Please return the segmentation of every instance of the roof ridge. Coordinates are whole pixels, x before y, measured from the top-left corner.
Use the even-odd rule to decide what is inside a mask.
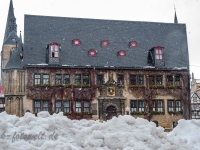
[[[71,19],[76,19],[80,20],[80,19],[84,20],[97,21],[102,21],[113,22],[128,23],[146,23],[161,24],[165,24],[176,25],[178,24],[163,22],[157,22],[145,21],[141,21],[125,20],[116,20],[112,19],[114,20],[106,19],[90,18],[83,18],[73,17],[57,16],[51,16],[39,15],[25,14],[25,18],[27,16],[44,17],[49,17],[56,18]],[[178,25],[182,24],[186,24],[184,23],[181,23]]]

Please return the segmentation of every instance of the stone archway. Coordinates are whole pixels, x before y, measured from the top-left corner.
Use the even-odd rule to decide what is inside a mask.
[[[111,117],[117,116],[117,114],[116,107],[112,105],[111,105],[107,107],[106,110],[106,120],[109,120],[113,118]]]

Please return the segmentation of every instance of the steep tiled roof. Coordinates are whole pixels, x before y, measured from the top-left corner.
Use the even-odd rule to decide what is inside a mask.
[[[15,45],[17,41],[18,44],[20,44],[23,42],[21,40],[17,35],[15,31],[12,31],[5,40],[4,43],[5,44],[10,44]]]
[[[20,54],[20,52],[16,50],[14,51],[13,51],[9,60],[5,67],[5,69],[23,69],[23,60],[21,59],[20,58],[19,52]]]
[[[13,31],[17,32],[17,28],[16,19],[14,13],[13,3],[12,0],[10,0],[10,3],[8,13],[6,27],[4,37],[4,41],[2,42],[4,42],[12,31]]]
[[[55,42],[61,44],[60,59],[60,66],[68,66],[70,65],[80,67],[90,66],[93,67],[100,67],[104,68],[108,66],[120,68],[148,68],[149,64],[147,63],[148,51],[155,46],[163,46],[164,50],[165,66],[162,66],[163,69],[176,69],[189,68],[189,61],[187,43],[186,28],[186,24],[159,23],[147,22],[123,21],[107,20],[89,19],[73,18],[57,17],[43,16],[25,15],[24,42],[24,61],[25,65],[36,64],[46,64],[46,47],[48,43]],[[82,45],[78,46],[72,46],[72,39],[80,39]],[[88,52],[91,48],[97,51],[96,57],[92,57],[88,56]],[[109,40],[109,47],[101,47],[101,40]],[[123,50],[127,53],[125,57],[120,57],[116,55],[119,50]],[[130,48],[128,43],[135,40],[138,44],[136,48]]]

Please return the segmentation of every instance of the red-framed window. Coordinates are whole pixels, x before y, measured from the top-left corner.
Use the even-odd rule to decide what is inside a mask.
[[[80,46],[81,42],[79,39],[73,39],[72,41],[72,45],[75,46]]]
[[[92,57],[95,57],[97,54],[95,50],[91,49],[88,51],[88,55]]]
[[[129,46],[132,48],[136,48],[138,44],[137,43],[136,41],[131,41],[130,43],[129,41]]]
[[[155,58],[158,60],[162,60],[163,58],[163,51],[164,47],[158,46],[156,47],[154,47],[155,53]]]
[[[51,56],[51,57],[55,58],[59,57],[59,50],[60,44],[53,42],[54,43],[50,43],[49,45]]]
[[[102,40],[101,42],[101,46],[104,47],[108,47],[109,45],[109,41],[107,40]]]
[[[118,56],[123,57],[127,56],[126,55],[126,52],[124,50],[120,50],[119,52],[118,50]]]

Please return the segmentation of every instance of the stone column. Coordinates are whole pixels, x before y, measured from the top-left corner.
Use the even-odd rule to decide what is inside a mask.
[[[98,100],[99,106],[99,119],[102,120],[103,120],[103,115],[102,117],[103,113],[102,115],[103,110],[103,106],[101,105],[103,105],[102,100]]]
[[[23,97],[21,97],[20,100],[20,115],[19,113],[20,117],[23,116]]]

